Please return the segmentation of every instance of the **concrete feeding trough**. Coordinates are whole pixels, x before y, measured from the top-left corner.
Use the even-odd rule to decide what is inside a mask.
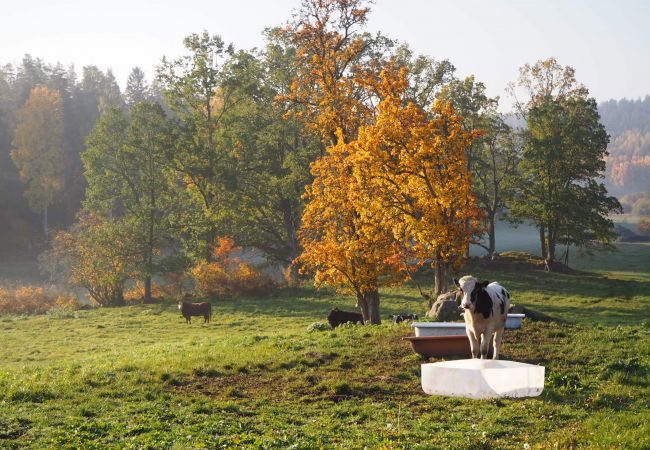
[[[425,393],[433,395],[439,395],[481,399],[505,397],[530,397],[539,396],[543,390],[545,367],[511,361],[500,360],[464,359],[460,360],[421,364],[421,385]]]
[[[525,318],[525,314],[521,314],[509,313],[506,320],[505,327],[507,329],[521,329],[522,325],[522,320]]]
[[[414,328],[416,337],[433,336],[448,336],[466,334],[465,322],[415,322],[410,325]],[[525,317],[525,314],[519,314],[511,313],[507,315],[505,327],[507,329],[520,329],[522,325],[522,321]]]
[[[433,336],[441,336],[464,335],[466,334],[466,327],[464,322],[415,322],[410,325],[414,328],[416,337]]]

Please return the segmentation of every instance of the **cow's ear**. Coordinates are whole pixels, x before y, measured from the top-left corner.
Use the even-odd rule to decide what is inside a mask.
[[[454,278],[453,280],[455,285],[458,287],[460,287],[459,280],[458,278]]]
[[[478,287],[482,288],[486,288],[490,283],[490,281],[484,280],[486,281],[481,281],[478,283]]]

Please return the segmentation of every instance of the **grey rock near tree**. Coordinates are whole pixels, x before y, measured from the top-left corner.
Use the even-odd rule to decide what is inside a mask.
[[[426,315],[427,317],[432,318],[437,321],[458,321],[461,317],[461,311],[459,306],[460,296],[460,291],[456,290],[442,294],[437,298]]]

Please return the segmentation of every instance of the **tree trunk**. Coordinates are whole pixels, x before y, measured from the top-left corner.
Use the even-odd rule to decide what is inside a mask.
[[[380,306],[380,302],[379,293],[376,289],[372,291],[366,292],[364,294],[365,302],[367,306],[369,318],[369,323],[375,325],[381,324]]]
[[[292,263],[295,258],[299,255],[298,244],[297,231],[294,225],[291,204],[284,198],[281,203],[281,207],[283,214],[283,221],[285,230],[287,234],[289,251],[288,253],[289,265],[287,271],[285,271],[285,280],[289,286],[297,286],[299,283],[299,273],[298,266]]]
[[[368,306],[368,304],[364,295],[358,292],[357,297],[357,306],[360,308],[363,319],[364,324],[369,323],[370,319],[370,312]]]
[[[556,241],[555,234],[552,229],[549,228],[548,232],[547,243],[547,260],[549,264],[555,262],[556,256]]]
[[[43,213],[43,231],[46,238],[47,238],[48,234],[48,207],[46,206]]]
[[[213,262],[213,252],[214,246],[216,242],[217,231],[214,226],[210,226],[209,230],[205,233],[205,240],[206,246],[204,255],[205,261],[209,262]]]
[[[434,263],[434,298],[437,298],[438,296],[447,292],[449,283],[448,276],[449,275],[448,270],[447,264],[439,260]]]
[[[149,275],[145,277],[144,282],[144,300],[143,298],[144,303],[151,303],[152,301],[152,277]]]
[[[546,244],[545,229],[544,225],[540,224],[539,227],[540,244],[541,258],[545,260],[547,259],[547,251]]]
[[[495,214],[491,213],[489,217],[488,228],[488,237],[489,241],[488,246],[488,255],[491,259],[494,255],[496,250],[495,237]]]

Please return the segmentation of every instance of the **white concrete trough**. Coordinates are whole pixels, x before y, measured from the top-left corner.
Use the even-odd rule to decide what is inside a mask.
[[[460,360],[421,364],[421,384],[425,394],[461,397],[475,399],[481,399],[505,397],[532,397],[540,395],[544,387],[544,381],[545,367],[504,360],[464,359]]]
[[[435,336],[448,336],[466,334],[465,323],[463,322],[414,322],[410,325],[414,328],[416,337]],[[522,326],[522,321],[525,317],[525,314],[508,314],[507,317],[505,327],[507,329],[520,329]]]
[[[415,322],[410,325],[415,329],[415,337],[436,336],[445,336],[462,335],[466,334],[465,322]]]
[[[521,329],[522,325],[522,320],[525,318],[525,314],[521,314],[509,313],[506,320],[505,327],[507,329]]]

